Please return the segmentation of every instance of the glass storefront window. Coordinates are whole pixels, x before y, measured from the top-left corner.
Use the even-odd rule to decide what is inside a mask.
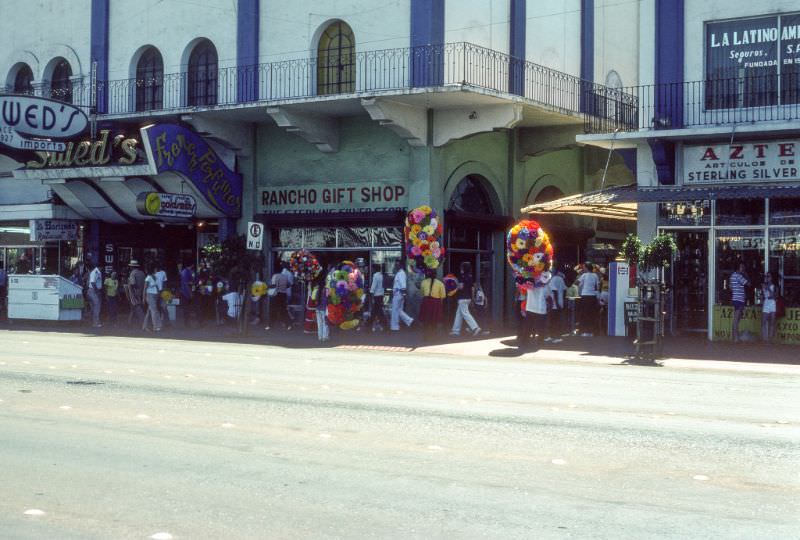
[[[362,227],[343,227],[338,229],[338,234],[337,247],[363,247],[372,245],[371,230],[370,228]]]
[[[800,225],[800,198],[771,198],[769,204],[769,212],[770,216],[769,221],[771,225]]]
[[[471,227],[451,227],[449,237],[450,241],[448,247],[452,249],[478,249],[478,229]]]
[[[711,203],[707,200],[701,200],[697,201],[674,201],[659,203],[658,208],[658,224],[661,226],[710,226],[711,222]]]
[[[373,227],[374,241],[374,246],[378,247],[395,246],[404,242],[403,231],[401,227]]]
[[[320,248],[327,248],[336,247],[337,229],[332,227],[330,228],[322,228],[306,229],[302,241],[290,247],[303,247],[307,249]]]
[[[751,306],[757,302],[755,292],[760,287],[765,266],[764,255],[764,232],[760,230],[746,231],[748,230],[717,230],[716,269],[716,286],[715,303],[720,304],[731,304],[730,277],[741,262],[745,264],[745,272],[750,283],[746,290],[746,303]]]
[[[765,199],[719,199],[716,203],[716,224],[724,226],[739,225],[763,225],[765,222]]]
[[[787,307],[800,307],[800,228],[770,230],[770,270],[784,296]]]

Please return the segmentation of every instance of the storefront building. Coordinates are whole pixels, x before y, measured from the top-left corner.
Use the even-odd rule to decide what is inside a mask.
[[[638,150],[638,186],[644,195],[638,207],[638,232],[646,239],[661,231],[674,235],[679,250],[666,278],[670,289],[668,330],[676,334],[698,332],[714,340],[730,340],[732,317],[730,275],[743,262],[748,277],[747,306],[740,329],[751,339],[760,339],[763,275],[771,274],[785,302],[786,315],[778,320],[776,342],[800,344],[800,262],[797,249],[800,230],[800,139],[796,138],[800,124],[800,14],[795,3],[776,1],[761,3],[682,0],[678,2],[656,2],[653,18],[642,23],[655,26],[656,43],[639,45],[644,50],[654,46],[654,56],[642,64],[642,75],[654,73],[654,84],[635,88],[640,122],[634,131],[578,136],[580,142],[606,147],[613,144]]]
[[[402,253],[404,212],[418,205],[430,205],[444,215],[446,257],[444,272],[456,272],[461,262],[468,262],[490,300],[486,317],[499,320],[513,312],[511,277],[504,256],[504,233],[527,203],[595,187],[603,172],[606,152],[576,147],[575,138],[589,119],[626,116],[626,106],[599,109],[590,96],[598,95],[625,103],[619,87],[635,73],[636,50],[603,44],[607,28],[633,27],[640,7],[592,0],[570,0],[532,18],[539,6],[529,0],[488,3],[478,0],[412,0],[379,6],[365,0],[350,0],[339,5],[341,16],[320,15],[311,0],[285,4],[242,0],[213,3],[218,9],[187,9],[178,3],[159,5],[159,18],[104,0],[69,9],[54,4],[52,15],[34,24],[26,2],[15,3],[19,16],[0,21],[0,35],[13,39],[0,63],[7,92],[50,97],[80,106],[97,119],[97,134],[109,129],[107,142],[141,139],[144,154],[131,164],[62,167],[56,162],[36,170],[15,170],[10,178],[46,184],[57,204],[70,209],[83,226],[82,249],[101,252],[112,249],[116,265],[133,258],[160,259],[169,266],[209,239],[199,230],[217,225],[219,237],[245,232],[248,221],[261,221],[269,231],[265,245],[266,275],[299,246],[311,249],[329,263],[342,258],[365,258],[372,268],[389,269]],[[154,163],[172,152],[173,143],[163,152],[145,141],[147,131],[177,124],[201,137],[226,167],[225,177],[241,177],[239,209],[220,208],[217,193],[206,193],[203,181],[184,171],[162,170]],[[622,240],[623,232],[608,229],[593,239],[595,222],[570,220],[552,225],[559,262],[573,264],[585,258],[593,244]],[[194,199],[197,205],[194,217],[141,215],[133,200],[149,192]],[[636,165],[615,154],[611,162],[614,183],[632,176]]]

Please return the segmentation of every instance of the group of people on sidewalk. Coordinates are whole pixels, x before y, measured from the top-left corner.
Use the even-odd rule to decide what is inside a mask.
[[[408,275],[401,261],[397,261],[394,266],[393,278],[389,286],[391,291],[388,302],[385,302],[387,287],[384,271],[378,270],[372,273],[363,310],[357,326],[358,331],[384,331],[399,332],[402,326],[422,328],[425,340],[431,340],[439,333],[448,316],[452,317],[453,322],[450,328],[450,335],[459,336],[465,323],[471,335],[489,334],[480,327],[470,308],[483,293],[479,286],[475,285],[470,263],[464,262],[460,267],[457,289],[453,298],[447,294],[443,281],[439,279],[434,271],[428,271],[419,284],[419,312],[416,319],[405,310],[409,296]],[[320,342],[329,341],[331,331],[326,312],[329,301],[326,286],[326,275],[322,271],[319,276],[308,284],[304,330],[308,333],[316,332]],[[271,299],[270,317],[272,324],[266,328],[271,330],[277,324],[286,330],[291,330],[294,324],[288,309],[288,300],[291,296],[291,288],[294,283],[287,268],[284,264],[280,271],[273,275],[270,285],[276,289]],[[365,268],[365,260],[357,259],[355,264],[363,272]],[[387,304],[389,313],[388,322],[386,314]]]
[[[517,341],[520,348],[530,348],[537,338],[546,343],[561,343],[564,337],[575,335],[591,338],[605,320],[604,314],[608,301],[608,292],[603,280],[604,273],[601,268],[590,262],[575,267],[576,277],[569,288],[566,284],[566,275],[563,269],[557,269],[552,273],[548,272],[536,285],[520,286],[518,290],[519,320]],[[574,301],[573,317],[570,317],[569,298]]]

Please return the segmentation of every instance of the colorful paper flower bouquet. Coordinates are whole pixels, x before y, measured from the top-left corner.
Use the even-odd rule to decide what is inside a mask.
[[[312,281],[320,274],[322,268],[316,256],[306,250],[302,249],[291,254],[289,263],[290,269],[297,279],[305,281]]]
[[[446,293],[448,297],[452,297],[457,293],[458,287],[458,280],[455,274],[449,273],[443,279],[444,284]]]
[[[360,321],[360,313],[363,307],[364,295],[364,278],[357,266],[352,261],[343,261],[329,273],[326,279],[326,287],[328,300],[327,317],[330,323],[344,330],[356,328]]]
[[[435,210],[428,206],[422,206],[408,212],[405,222],[404,235],[405,233],[407,265],[410,271],[423,274],[428,270],[437,270],[446,252],[441,239],[443,229]]]
[[[547,271],[554,255],[552,245],[547,234],[535,220],[523,220],[512,227],[507,234],[507,259],[514,272],[517,284],[524,287],[538,287],[543,286],[547,283],[549,275]]]

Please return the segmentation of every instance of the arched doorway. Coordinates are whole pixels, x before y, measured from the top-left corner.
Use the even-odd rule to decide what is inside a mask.
[[[491,322],[502,315],[504,307],[502,260],[504,252],[503,237],[510,218],[500,215],[498,200],[490,183],[485,177],[477,174],[471,174],[464,177],[458,182],[449,199],[445,215],[447,255],[445,265],[445,272],[457,274],[462,263],[469,262],[476,284],[480,284],[488,301],[485,307],[475,309],[474,314],[483,328],[492,327]]]
[[[553,244],[555,255],[555,262],[559,269],[564,271],[568,279],[573,279],[574,275],[572,268],[586,258],[586,244],[588,239],[594,236],[594,231],[587,223],[588,218],[563,214],[535,214],[529,217],[536,220],[548,234]],[[548,175],[538,181],[528,194],[525,203],[527,205],[550,202],[561,198],[565,196],[562,190],[554,184],[562,184],[561,178]],[[550,184],[536,192],[536,185],[541,185],[542,181]]]

